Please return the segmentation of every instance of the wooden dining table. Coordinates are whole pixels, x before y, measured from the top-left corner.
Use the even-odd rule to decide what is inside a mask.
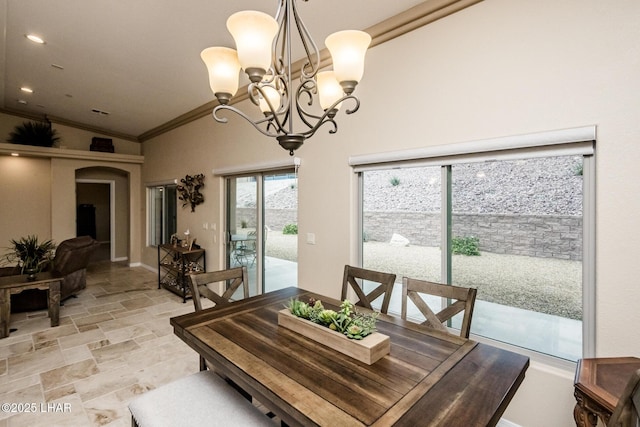
[[[463,426],[467,427],[496,425],[522,382],[529,364],[529,358],[523,355],[423,327],[396,317],[380,314],[377,324],[377,331],[390,337],[390,353],[370,366],[278,325],[278,311],[284,308],[291,299],[307,300],[311,297],[321,300],[326,308],[338,308],[339,301],[303,289],[291,287],[238,301],[223,307],[208,309],[170,319],[175,334],[207,360],[219,374],[227,377],[268,408],[290,426]]]

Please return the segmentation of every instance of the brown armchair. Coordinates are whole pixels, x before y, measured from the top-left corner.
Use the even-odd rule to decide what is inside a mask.
[[[49,270],[63,277],[60,288],[61,300],[68,298],[86,287],[86,269],[92,255],[99,246],[98,242],[89,236],[82,236],[66,240],[58,245],[52,265]],[[46,291],[34,290],[29,290],[11,296],[11,312],[33,311],[47,308],[47,298]],[[5,269],[0,275],[20,274],[19,269],[10,269]]]

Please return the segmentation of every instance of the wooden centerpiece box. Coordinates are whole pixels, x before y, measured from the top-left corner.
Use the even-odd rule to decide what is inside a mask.
[[[299,334],[331,348],[341,353],[364,363],[370,366],[390,352],[390,340],[388,336],[375,332],[367,336],[361,340],[351,339],[347,338],[344,334],[334,331],[324,326],[296,316],[291,313],[289,309],[283,309],[278,312],[278,324]]]

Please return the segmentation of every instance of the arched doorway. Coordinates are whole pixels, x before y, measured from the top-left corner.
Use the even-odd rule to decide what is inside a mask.
[[[76,229],[77,235],[85,234],[90,235],[100,242],[101,246],[94,256],[94,260],[99,261],[103,260],[122,261],[129,259],[130,236],[129,227],[130,221],[129,176],[127,172],[118,169],[105,167],[89,167],[76,170]]]

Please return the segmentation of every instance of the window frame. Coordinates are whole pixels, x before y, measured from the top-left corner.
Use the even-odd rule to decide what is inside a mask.
[[[583,239],[582,284],[583,315],[582,324],[582,358],[595,357],[595,326],[596,322],[595,303],[595,239],[596,235],[595,222],[595,156],[596,126],[584,127],[482,140],[427,147],[419,149],[351,156],[348,161],[357,177],[358,189],[356,242],[358,242],[357,254],[359,265],[363,265],[362,243],[363,239],[363,172],[384,169],[426,166],[442,166],[442,206],[447,206],[450,196],[450,182],[451,164],[480,162],[491,160],[508,160],[544,157],[579,155],[583,157]],[[576,365],[572,361],[483,337],[473,337],[477,340],[490,343],[492,345],[527,355],[533,359],[564,368]],[[451,259],[447,245],[447,229],[450,225],[448,215],[443,212],[442,217],[442,277],[451,278]]]
[[[153,198],[155,189],[163,189],[163,200],[161,209],[166,210],[166,204],[167,200],[165,196],[167,193],[167,187],[177,187],[177,180],[172,180],[168,181],[156,182],[146,184],[146,189],[147,195],[146,199],[147,203],[147,225],[146,242],[148,247],[156,247],[161,244],[169,243],[170,236],[164,236],[168,241],[158,243],[154,238],[155,234],[154,230],[156,222],[156,212],[154,200]],[[176,213],[176,227],[177,225],[177,197],[173,200],[174,206],[174,210]],[[163,229],[166,228],[166,223],[162,224]]]

